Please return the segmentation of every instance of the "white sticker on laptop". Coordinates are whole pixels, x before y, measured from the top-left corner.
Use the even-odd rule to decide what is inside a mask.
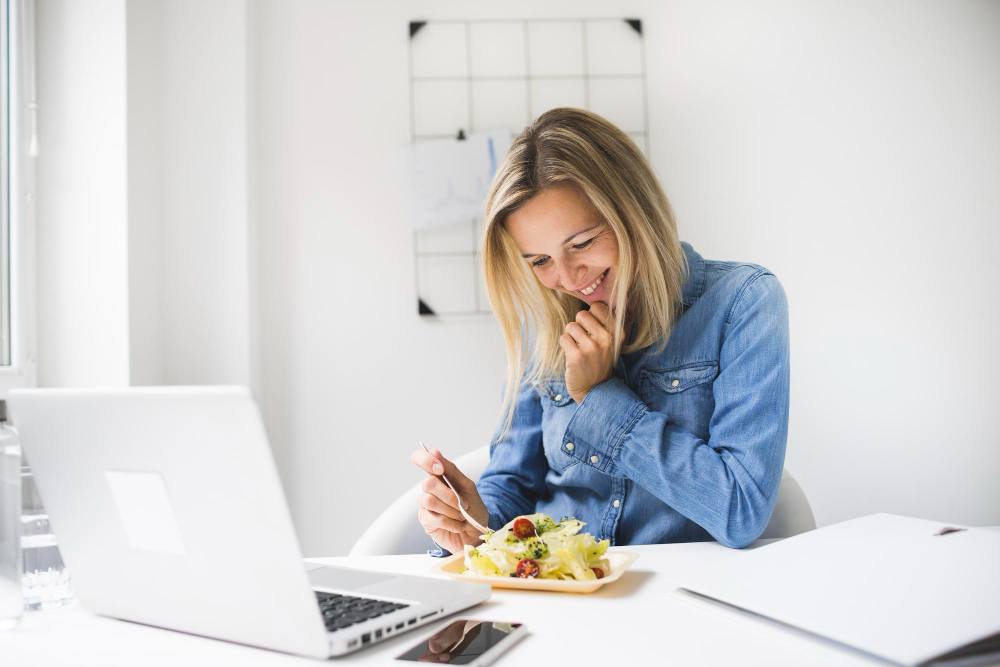
[[[129,545],[137,549],[182,555],[186,553],[165,480],[161,472],[105,471],[105,475],[115,501]]]

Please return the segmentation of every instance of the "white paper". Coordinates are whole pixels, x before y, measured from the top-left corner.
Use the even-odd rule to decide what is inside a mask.
[[[160,472],[104,471],[117,507],[129,545],[133,548],[182,555],[186,553],[165,480]]]
[[[829,526],[749,551],[720,568],[705,567],[676,578],[684,588],[902,664],[917,664],[1000,631],[1000,533],[974,528],[939,536],[934,534],[949,524],[884,514],[878,514]]]
[[[472,134],[463,140],[453,139],[425,141],[403,148],[401,152],[403,184],[408,194],[406,198],[412,226],[417,230],[458,223],[469,223],[482,218],[487,193],[498,164],[511,144],[511,132],[506,129]]]

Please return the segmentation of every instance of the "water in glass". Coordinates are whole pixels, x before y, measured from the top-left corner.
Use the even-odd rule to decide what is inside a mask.
[[[16,433],[11,432],[0,422],[0,631],[6,630],[16,625],[21,617],[23,610],[22,585],[22,569],[19,536],[20,512],[21,507],[20,486],[21,454],[20,448],[16,443]]]
[[[24,572],[23,579],[24,609],[35,610],[61,606],[72,601],[74,596],[69,573],[63,561],[45,509],[42,503],[29,464],[22,458],[21,477],[22,505],[21,516],[21,542]]]

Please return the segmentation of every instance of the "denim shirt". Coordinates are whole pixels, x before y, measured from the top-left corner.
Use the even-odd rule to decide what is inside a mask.
[[[683,314],[675,323],[666,348],[654,355],[655,346],[619,357],[611,378],[593,387],[579,405],[571,398],[563,378],[520,387],[510,430],[504,438],[491,441],[490,462],[476,486],[489,511],[489,528],[497,529],[517,515],[543,511],[556,519],[570,515],[586,522],[585,530],[614,544],[644,544],[716,540],[729,547],[746,547],[763,532],[775,505],[784,462],[789,408],[789,350],[787,300],[781,284],[769,270],[754,264],[705,260],[688,244],[682,243],[690,271],[683,292]]]

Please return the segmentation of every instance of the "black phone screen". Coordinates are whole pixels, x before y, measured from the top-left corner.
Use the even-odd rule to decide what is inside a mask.
[[[445,626],[430,637],[396,658],[406,661],[455,664],[460,665],[470,663],[484,654],[512,633],[522,624],[459,619]],[[448,656],[443,660],[444,655]]]

